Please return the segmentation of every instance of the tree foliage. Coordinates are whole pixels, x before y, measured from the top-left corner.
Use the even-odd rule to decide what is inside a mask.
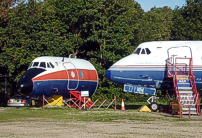
[[[139,101],[147,98],[146,96],[122,92],[122,87],[106,79],[103,75],[111,65],[120,59],[131,53],[142,42],[158,40],[197,40],[201,39],[201,16],[202,12],[201,4],[201,0],[187,0],[186,5],[181,8],[172,9],[168,7],[157,8],[153,7],[149,12],[144,12],[139,4],[133,0],[76,0],[45,0],[41,1],[33,0],[29,0],[25,2],[21,1],[16,7],[13,7],[15,0],[4,0],[0,2],[0,75],[18,76],[14,80],[8,80],[10,87],[9,92],[14,91],[16,83],[20,77],[26,70],[29,64],[34,58],[45,55],[50,56],[60,56],[72,54],[76,56],[90,61],[96,67],[99,77],[99,86],[93,98],[112,98],[115,94],[119,99],[124,98],[130,101]],[[1,93],[4,88],[0,88]]]
[[[202,33],[201,35],[202,29],[202,1],[200,0],[186,0],[186,5],[181,8],[179,8],[179,7],[174,10],[172,32],[172,39],[175,40],[201,40],[202,38]]]
[[[171,35],[172,18],[173,14],[172,9],[168,7],[159,8],[153,7],[151,10],[145,13],[142,19],[139,20],[139,23],[137,28],[138,30],[138,38],[140,42],[140,43],[148,41],[166,40],[169,40]]]

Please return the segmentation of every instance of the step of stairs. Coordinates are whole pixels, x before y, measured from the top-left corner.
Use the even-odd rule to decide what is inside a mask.
[[[182,108],[182,114],[189,114],[189,108]],[[196,114],[197,114],[196,109],[197,108],[190,108],[190,114],[193,114],[191,115]]]
[[[178,84],[178,87],[190,87],[191,86],[190,83],[182,83]]]
[[[183,76],[178,75],[177,78],[177,80],[189,80],[189,76],[187,76],[181,75]]]
[[[179,91],[180,94],[193,94],[193,91]]]
[[[190,114],[193,115],[197,115],[197,112],[196,111],[192,111],[192,113],[190,110]],[[189,114],[189,112],[182,112],[182,114]]]
[[[188,111],[189,109],[189,108],[182,108],[182,111]],[[196,111],[196,108],[191,108],[190,107],[190,111]]]
[[[179,90],[192,90],[192,87],[178,87]]]

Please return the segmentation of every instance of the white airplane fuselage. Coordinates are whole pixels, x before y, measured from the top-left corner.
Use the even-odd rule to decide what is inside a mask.
[[[172,82],[165,79],[167,75],[167,69],[166,64],[167,64],[166,60],[171,57],[176,58],[192,58],[193,62],[193,75],[195,76],[196,86],[199,91],[202,87],[202,41],[154,41],[152,42],[146,42],[139,45],[133,53],[126,57],[125,57],[114,64],[108,69],[105,75],[108,79],[116,83],[121,84],[126,84],[133,85],[150,88],[163,89],[172,89]]]
[[[66,58],[58,57],[42,56],[44,57],[39,57],[33,60],[28,69],[18,82],[17,87],[19,92],[34,99],[40,100],[44,94],[47,97],[51,97],[54,95],[61,95],[65,98],[69,98],[70,96],[70,91],[89,91],[89,98],[93,95],[97,88],[98,84],[98,77],[97,72],[95,68],[91,63],[86,60],[74,58]]]

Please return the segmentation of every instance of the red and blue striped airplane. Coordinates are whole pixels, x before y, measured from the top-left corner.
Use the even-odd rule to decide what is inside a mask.
[[[83,59],[58,57],[43,56],[37,58],[32,61],[28,69],[25,73],[20,79],[17,85],[18,92],[24,95],[29,96],[33,99],[40,100],[41,100],[43,94],[44,95],[48,98],[48,97],[52,97],[54,95],[62,95],[64,99],[65,98],[69,98],[70,94],[70,91],[89,91],[89,98],[93,95],[96,90],[98,86],[98,77],[97,72],[95,68],[91,63],[86,60]]]

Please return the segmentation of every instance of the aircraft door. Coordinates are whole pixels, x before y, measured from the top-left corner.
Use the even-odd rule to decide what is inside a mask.
[[[69,62],[65,62],[67,63],[63,63],[63,65],[67,73],[68,80],[67,87],[68,90],[74,90],[78,88],[79,80],[78,72],[74,64]]]
[[[192,51],[190,47],[186,46],[181,46],[177,47],[173,47],[168,49],[168,58],[173,57],[179,57],[186,58],[184,57],[188,58],[191,58],[192,56]]]
[[[172,47],[168,49],[168,58],[174,57],[173,58],[172,60],[174,61],[169,61],[173,64],[178,66],[175,68],[176,67],[172,68],[179,73],[177,74],[182,74],[180,73],[184,74],[184,73],[189,71],[190,60],[184,58],[192,58],[192,49],[190,47],[186,46],[180,46],[176,47]],[[173,74],[170,71],[168,72],[171,74]]]

